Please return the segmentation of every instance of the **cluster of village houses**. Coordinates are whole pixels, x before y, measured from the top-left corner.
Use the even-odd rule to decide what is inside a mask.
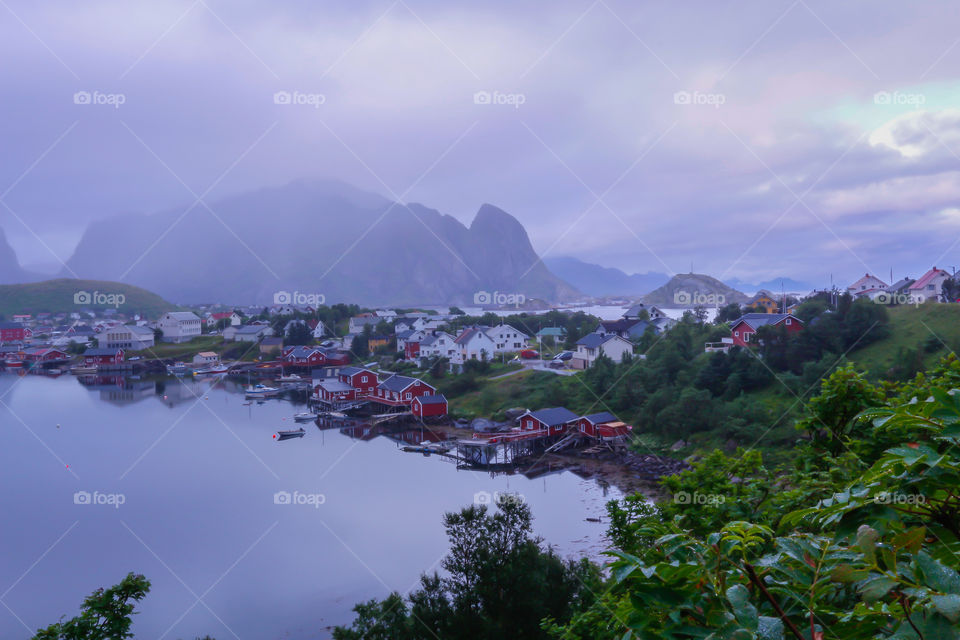
[[[428,383],[417,378],[392,373],[381,381],[376,372],[362,367],[344,366],[336,369],[335,376],[321,369],[313,371],[314,398],[327,409],[346,410],[368,403],[380,411],[395,412],[407,411],[421,420],[444,417],[448,411],[448,400]],[[518,418],[518,428],[510,432],[488,436],[476,433],[474,438],[484,438],[493,443],[515,438],[551,437],[574,432],[600,440],[622,440],[632,429],[608,411],[580,416],[562,406],[523,412]]]
[[[318,345],[285,348],[283,336],[275,336],[271,322],[246,319],[260,316],[261,307],[244,310],[192,312],[172,310],[153,322],[138,316],[127,318],[115,310],[52,314],[46,313],[14,315],[10,321],[0,322],[0,361],[53,362],[70,360],[67,350],[72,344],[88,344],[95,338],[98,346],[87,350],[85,365],[122,362],[125,352],[152,349],[158,336],[162,342],[183,343],[222,327],[224,341],[255,343],[262,357],[275,358],[290,366],[309,368],[348,364],[352,343],[368,326],[375,327],[385,322],[393,326],[398,351],[407,360],[422,365],[431,358],[445,357],[454,371],[469,360],[492,360],[542,347],[545,343],[562,344],[566,339],[564,327],[544,327],[532,335],[507,324],[465,327],[455,334],[449,331],[451,315],[418,313],[399,315],[393,310],[379,310],[349,318],[347,335],[338,337],[318,320],[291,319],[285,328],[287,333],[295,322],[304,324]],[[618,363],[634,351],[634,341],[649,330],[661,334],[676,322],[655,306],[636,304],[629,308],[619,320],[601,321],[594,331],[579,339],[573,352],[567,353],[561,364],[572,369],[588,369],[602,354]],[[951,274],[934,267],[917,279],[905,278],[890,284],[868,273],[845,289],[854,297],[889,303],[946,302],[943,285]],[[731,324],[731,334],[721,342],[706,344],[706,351],[724,351],[734,346],[749,346],[760,326],[785,326],[789,332],[802,330],[802,322],[793,314],[796,305],[784,308],[783,298],[762,290],[743,306],[749,309],[765,311],[746,313]],[[276,305],[268,310],[274,316],[311,315],[313,308],[293,305]],[[390,336],[370,333],[367,344],[372,351],[389,343]],[[216,354],[200,354],[198,364],[209,362]]]

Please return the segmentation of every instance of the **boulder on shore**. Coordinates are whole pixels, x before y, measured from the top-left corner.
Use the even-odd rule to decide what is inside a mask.
[[[508,420],[512,421],[517,419],[526,412],[526,409],[519,407],[514,407],[504,411],[504,414],[507,419]]]
[[[485,418],[474,418],[470,424],[470,428],[475,432],[486,432],[493,431],[497,428],[497,424],[490,420]]]

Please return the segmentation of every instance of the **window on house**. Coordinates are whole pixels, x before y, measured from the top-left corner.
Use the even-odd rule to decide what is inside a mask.
[[[791,325],[792,323],[792,319],[788,318],[787,317],[785,324],[787,325]]]
[[[405,399],[409,400],[410,398],[411,400],[411,393],[407,392],[405,395]]]
[[[735,331],[734,333],[735,337],[739,337],[740,336],[740,332],[739,331]]]

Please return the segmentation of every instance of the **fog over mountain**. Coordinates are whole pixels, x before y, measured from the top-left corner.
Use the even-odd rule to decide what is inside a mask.
[[[177,302],[273,303],[275,292],[319,294],[329,303],[341,301],[382,305],[469,303],[477,291],[497,291],[553,301],[568,300],[577,295],[575,289],[550,273],[533,250],[524,228],[514,217],[492,205],[482,205],[469,228],[456,219],[419,204],[399,205],[375,194],[331,181],[298,181],[279,187],[262,189],[187,209],[181,208],[149,215],[135,214],[122,215],[91,224],[67,265],[79,277],[122,281],[141,286]]]
[[[7,241],[6,237],[2,228],[0,228],[0,284],[11,284],[24,282],[27,278],[27,274],[21,269],[14,251]]]
[[[542,262],[556,275],[585,293],[593,296],[616,295],[628,296],[645,294],[662,285],[670,279],[665,273],[653,272],[628,274],[620,269],[589,263],[573,257],[544,257]]]

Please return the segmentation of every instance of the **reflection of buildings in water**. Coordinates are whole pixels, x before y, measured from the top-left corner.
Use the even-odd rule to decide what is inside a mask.
[[[156,385],[156,394],[161,397],[162,401],[166,404],[172,407],[187,402],[195,402],[200,398],[202,399],[209,389],[207,382],[203,381],[185,380],[180,378],[161,382]]]
[[[340,425],[340,433],[354,439],[358,439],[368,441],[373,439],[385,432],[385,427],[362,422],[355,422],[344,426],[342,422]]]
[[[320,430],[338,428],[342,434],[354,439],[368,441],[382,435],[395,442],[402,445],[419,445],[425,442],[438,442],[447,440],[447,434],[440,431],[433,431],[426,427],[410,428],[398,428],[394,426],[381,424],[375,425],[365,421],[336,419],[321,417],[316,421]]]
[[[154,396],[156,392],[156,386],[154,382],[128,379],[122,376],[80,376],[77,380],[89,390],[98,391],[100,400],[108,403],[120,405],[135,403]]]
[[[385,432],[384,435],[390,439],[400,444],[419,445],[425,442],[439,442],[447,440],[447,435],[442,432],[436,432],[424,427],[399,431],[395,431]]]

